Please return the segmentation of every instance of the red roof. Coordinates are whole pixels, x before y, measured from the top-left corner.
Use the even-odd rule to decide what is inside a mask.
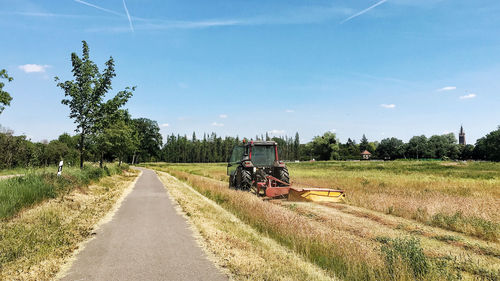
[[[371,153],[367,150],[366,150],[362,152],[361,155],[371,155]]]

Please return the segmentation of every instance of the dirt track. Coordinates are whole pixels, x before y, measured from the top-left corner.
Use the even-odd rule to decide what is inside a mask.
[[[184,218],[177,213],[162,184],[155,173],[150,170],[143,169],[143,174],[138,180],[132,192],[128,195],[111,221],[103,226],[97,231],[95,239],[91,240],[81,252],[77,255],[76,260],[62,280],[228,280],[207,258],[196,242],[192,232]]]

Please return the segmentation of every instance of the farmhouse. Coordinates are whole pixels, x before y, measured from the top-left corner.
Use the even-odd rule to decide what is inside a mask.
[[[364,160],[368,160],[370,159],[372,154],[367,150],[366,150],[362,152],[361,155],[362,159]]]

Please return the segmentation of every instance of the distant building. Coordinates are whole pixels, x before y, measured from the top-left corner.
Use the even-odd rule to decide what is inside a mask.
[[[366,150],[362,152],[361,155],[362,159],[365,160],[369,160],[371,158],[372,154],[367,150]]]
[[[463,126],[461,126],[459,134],[459,144],[462,145],[466,145],[465,134],[464,129],[463,131]]]

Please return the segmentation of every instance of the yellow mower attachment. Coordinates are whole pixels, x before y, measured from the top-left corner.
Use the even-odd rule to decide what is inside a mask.
[[[288,197],[288,201],[292,201],[321,202],[344,202],[345,196],[345,192],[342,190],[338,190],[326,188],[299,188],[291,187],[289,191]]]

